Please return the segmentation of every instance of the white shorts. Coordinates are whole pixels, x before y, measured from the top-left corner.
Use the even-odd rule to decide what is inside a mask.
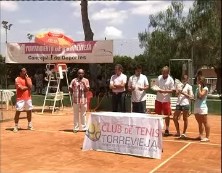
[[[208,108],[194,108],[194,114],[208,114]]]
[[[32,110],[33,109],[32,100],[31,99],[29,100],[20,100],[16,102],[16,110],[19,111],[28,110]]]

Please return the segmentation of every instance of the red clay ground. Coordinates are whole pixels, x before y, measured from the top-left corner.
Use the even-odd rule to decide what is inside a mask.
[[[1,142],[0,146],[1,156],[1,173],[84,173],[89,172],[94,173],[109,173],[113,172],[117,173],[131,173],[166,172],[190,172],[221,173],[221,116],[209,115],[209,119],[211,127],[210,143],[201,143],[193,139],[198,136],[198,130],[196,120],[192,114],[189,118],[189,125],[187,135],[191,138],[188,140],[179,140],[172,136],[167,137],[163,137],[163,143],[164,151],[161,159],[153,159],[96,151],[82,151],[81,148],[83,143],[84,135],[83,131],[76,134],[72,133],[73,123],[72,108],[67,108],[63,111],[64,115],[52,115],[48,112],[43,115],[33,112],[33,124],[36,131],[21,130],[17,133],[13,133],[12,130],[14,124],[12,120],[0,123],[1,127]],[[3,110],[3,115],[4,119],[11,118],[14,116],[14,111],[7,111]],[[27,119],[21,118],[19,125],[20,127],[25,129],[27,125]],[[170,132],[175,133],[174,123],[171,120]],[[26,113],[22,113],[21,117],[26,117]],[[182,124],[182,120],[180,120],[180,124]]]

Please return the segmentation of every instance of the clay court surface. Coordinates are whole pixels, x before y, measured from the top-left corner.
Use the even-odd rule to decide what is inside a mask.
[[[81,151],[84,138],[84,132],[72,133],[73,123],[72,108],[65,108],[62,115],[52,115],[48,112],[41,116],[38,112],[33,112],[33,124],[36,131],[30,131],[26,130],[27,125],[26,114],[22,112],[19,126],[23,129],[16,133],[12,131],[14,124],[11,118],[14,116],[14,110],[8,111],[3,110],[3,118],[7,119],[8,116],[10,120],[1,122],[1,143],[0,147],[1,153],[1,173],[90,173],[137,173],[160,172],[170,172],[181,173],[186,172],[217,173],[221,172],[221,115],[209,115],[209,120],[211,127],[210,143],[201,143],[195,139],[198,135],[198,130],[196,121],[193,114],[189,118],[189,125],[187,134],[190,139],[180,140],[173,136],[163,137],[163,151],[161,159],[155,159],[103,152],[95,151]],[[171,121],[170,129],[170,133],[174,134],[175,132],[173,121]],[[182,118],[180,122],[182,127]]]

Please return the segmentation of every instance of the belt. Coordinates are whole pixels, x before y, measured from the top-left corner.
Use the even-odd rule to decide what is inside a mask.
[[[124,91],[122,92],[112,92],[112,93],[117,95],[123,93],[124,93]]]

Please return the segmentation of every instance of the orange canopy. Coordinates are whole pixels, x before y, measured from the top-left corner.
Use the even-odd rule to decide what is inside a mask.
[[[61,33],[45,32],[41,33],[40,33],[35,36],[35,42],[42,45],[46,45],[56,47],[71,47],[74,43],[74,41],[70,38]]]

